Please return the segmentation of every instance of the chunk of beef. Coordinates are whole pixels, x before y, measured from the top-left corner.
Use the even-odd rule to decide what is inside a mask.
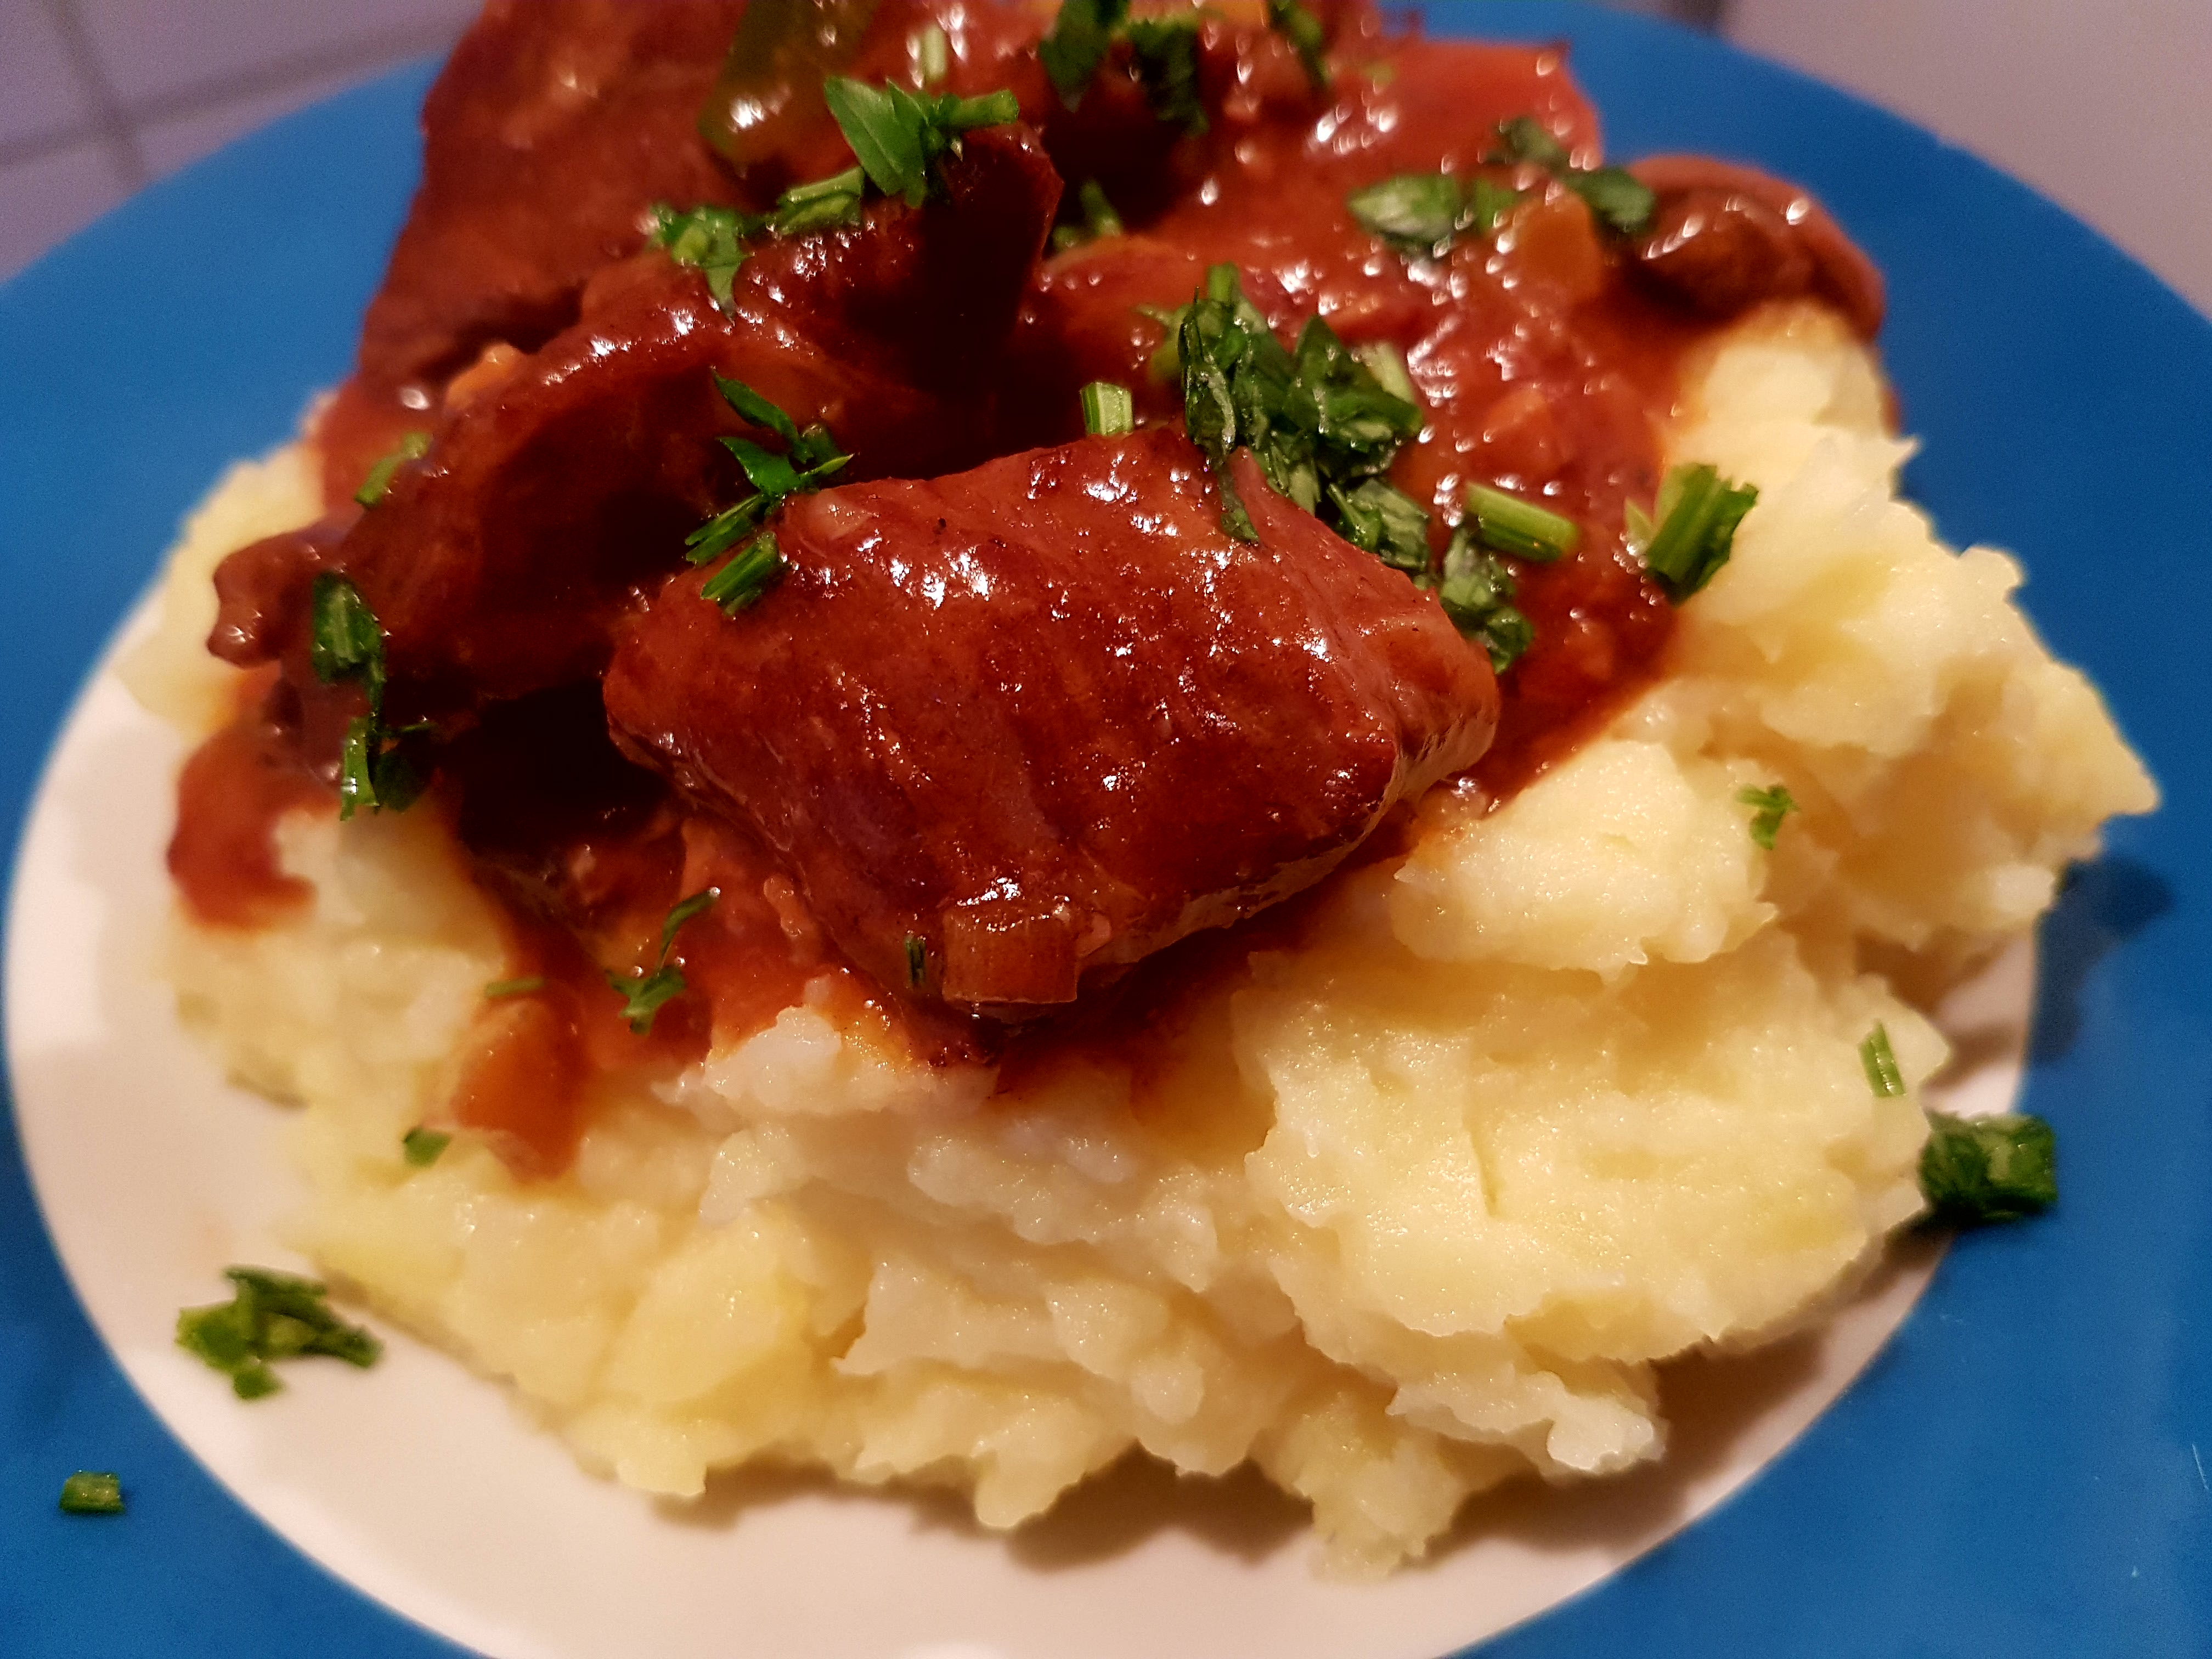
[[[607,270],[591,286],[579,324],[448,410],[423,460],[400,469],[380,502],[333,539],[331,526],[234,555],[217,577],[224,604],[211,648],[241,664],[283,656],[292,681],[307,690],[304,592],[316,569],[338,568],[356,582],[386,629],[390,672],[410,714],[441,714],[595,676],[607,657],[609,628],[632,592],[678,568],[685,533],[749,489],[717,437],[748,429],[718,394],[711,370],[745,381],[804,424],[823,422],[853,454],[848,477],[922,474],[971,465],[988,452],[996,362],[1052,216],[1059,184],[1041,149],[1018,128],[975,132],[945,172],[945,194],[918,209],[878,202],[858,228],[768,242],[739,270],[726,317],[699,276],[653,251]]]
[[[755,607],[726,617],[687,574],[667,583],[618,646],[603,690],[617,740],[757,836],[787,864],[830,939],[886,986],[1015,1018],[1070,1002],[1087,972],[1132,963],[1199,929],[1231,923],[1316,881],[1361,842],[1392,805],[1474,763],[1492,738],[1499,701],[1490,668],[1427,595],[1267,489],[1247,456],[1234,464],[1261,542],[1243,544],[1220,531],[1218,496],[1200,455],[1178,430],[1158,428],[1008,457],[957,477],[842,487],[795,502],[777,528],[789,572]]]
[[[423,177],[380,289],[367,312],[359,355],[362,377],[382,389],[444,379],[494,339],[532,349],[574,321],[580,291],[595,270],[641,246],[643,210],[658,198],[685,204],[738,200],[737,182],[696,132],[695,121],[744,10],[743,0],[493,0],[455,48],[425,103]]]

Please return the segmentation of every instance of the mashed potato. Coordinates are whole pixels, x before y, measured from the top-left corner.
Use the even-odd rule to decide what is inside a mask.
[[[502,1380],[589,1465],[651,1493],[696,1495],[711,1472],[757,1457],[825,1466],[851,1480],[956,1486],[989,1526],[1012,1527],[1135,1445],[1186,1470],[1218,1474],[1249,1460],[1306,1500],[1337,1566],[1374,1571],[1419,1554],[1471,1494],[1519,1470],[1559,1478],[1618,1471],[1662,1450],[1652,1366],[1690,1348],[1754,1340],[1816,1310],[1917,1208],[1918,1104],[1870,1093],[1856,1049],[1878,1019],[1915,1085],[1942,1063],[1944,1042],[1869,965],[1940,978],[2027,928],[2107,815],[2149,810],[2156,792],[2081,676],[2053,662],[2008,599],[2020,572],[1996,551],[1951,552],[1893,490],[1908,447],[1884,432],[1877,372],[1839,327],[1808,311],[1737,330],[1694,376],[1672,451],[1761,486],[1728,567],[1682,611],[1672,673],[1589,744],[1493,814],[1443,791],[1426,803],[1410,858],[1339,878],[1293,948],[1265,953],[1149,1036],[1140,1091],[1126,1066],[1072,1060],[995,1097],[990,1076],[915,1070],[813,999],[650,1094],[605,1103],[568,1176],[526,1186],[465,1137],[423,1170],[402,1161],[401,1133],[437,1111],[457,1044],[503,963],[498,930],[428,815],[289,821],[283,851],[318,897],[293,924],[252,935],[178,927],[174,973],[184,1012],[241,1080],[301,1107],[290,1134],[314,1194],[304,1246],[381,1310]],[[311,470],[291,451],[228,477],[175,555],[164,630],[125,671],[143,697],[189,727],[215,708],[222,675],[200,654],[207,569],[225,548],[314,512]],[[1763,851],[1737,793],[1780,784],[1801,804]]]

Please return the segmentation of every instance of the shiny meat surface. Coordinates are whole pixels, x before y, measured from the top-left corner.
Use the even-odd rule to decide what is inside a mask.
[[[1481,653],[1462,639],[1432,598],[1267,489],[1248,457],[1236,463],[1261,544],[1229,540],[1202,458],[1179,432],[1158,429],[1009,457],[958,476],[826,490],[789,508],[778,532],[790,572],[758,605],[732,619],[700,596],[696,575],[672,580],[618,648],[604,690],[617,740],[759,836],[787,865],[824,930],[865,972],[962,1006],[1018,1014],[1072,1001],[1086,971],[1131,963],[1194,931],[1231,922],[1317,880],[1353,849],[1392,806],[1479,757],[1498,720],[1498,689]]]
[[[413,714],[465,708],[594,676],[606,659],[608,629],[633,589],[679,568],[684,537],[704,517],[748,493],[740,471],[715,439],[748,430],[717,392],[711,370],[745,381],[804,424],[823,422],[854,457],[847,477],[925,474],[971,464],[987,455],[996,357],[1050,222],[1059,183],[1040,149],[1015,127],[976,134],[945,171],[945,196],[917,210],[883,203],[853,230],[769,242],[739,270],[726,317],[699,275],[652,251],[602,271],[586,292],[581,321],[461,401],[457,390],[425,459],[398,471],[380,505],[356,515],[333,547],[332,525],[234,554],[218,574],[217,653],[244,664],[283,655],[304,694],[315,690],[305,661],[305,590],[316,568],[340,568],[359,585],[383,625],[396,693]]]
[[[694,122],[745,7],[739,0],[493,0],[456,48],[424,105],[424,178],[380,291],[365,317],[359,361],[364,378],[386,390],[444,379],[494,339],[530,349],[573,322],[582,286],[596,270],[642,245],[641,210],[658,198],[685,203],[738,201],[738,184],[696,133]]]

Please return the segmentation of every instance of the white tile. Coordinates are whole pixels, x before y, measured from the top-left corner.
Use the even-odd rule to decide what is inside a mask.
[[[69,56],[58,26],[46,0],[0,0],[0,144],[83,125],[92,118],[92,106]]]
[[[122,171],[103,144],[94,141],[0,170],[0,278],[6,277],[126,197],[131,188]]]
[[[349,58],[380,42],[410,42],[419,51],[459,33],[478,9],[479,0],[76,0],[76,7],[108,82],[125,110],[233,82],[289,64]]]
[[[1735,0],[1727,33],[1741,42],[1878,100],[2021,177],[2103,230],[2205,310],[2212,311],[2212,215],[2200,210],[2212,191],[2212,5],[2203,0]]]
[[[314,76],[276,89],[234,99],[167,120],[148,123],[135,131],[150,177],[164,176],[253,130],[376,74],[382,66],[368,64],[357,71]]]

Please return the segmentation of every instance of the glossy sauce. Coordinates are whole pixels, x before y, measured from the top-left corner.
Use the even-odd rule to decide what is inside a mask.
[[[1494,805],[1573,747],[1661,671],[1674,615],[1621,543],[1624,508],[1657,492],[1662,431],[1686,349],[1764,298],[1820,297],[1869,333],[1880,322],[1880,279],[1814,204],[1763,175],[1691,158],[1662,158],[1644,172],[1662,198],[1650,236],[1632,246],[1600,232],[1580,199],[1537,173],[1488,161],[1498,121],[1531,113],[1595,163],[1597,124],[1557,52],[1407,40],[1358,7],[1337,7],[1336,84],[1320,98],[1278,36],[1212,20],[1201,31],[1209,131],[1194,137],[1160,129],[1130,83],[1103,76],[1078,112],[1062,111],[1024,44],[1037,27],[1035,9],[885,3],[900,42],[925,13],[944,22],[956,42],[955,91],[1012,85],[1068,183],[1099,178],[1129,231],[1048,258],[1030,283],[989,432],[999,454],[1079,438],[1075,388],[1102,377],[1132,386],[1141,421],[1180,423],[1179,391],[1149,369],[1164,331],[1138,307],[1174,308],[1223,260],[1285,342],[1317,313],[1352,346],[1388,343],[1403,356],[1425,408],[1425,429],[1396,459],[1392,482],[1432,507],[1431,544],[1439,554],[1470,481],[1537,498],[1584,527],[1575,555],[1512,569],[1536,642],[1504,678],[1496,741],[1457,787]],[[878,1022],[885,1042],[933,1063],[1000,1062],[1001,1091],[1085,1052],[1143,1066],[1146,1035],[1173,1027],[1198,990],[1242,973],[1253,950],[1292,944],[1325,888],[1090,981],[1069,1012],[1012,1031],[887,993],[831,947],[782,864],[744,832],[623,760],[609,741],[597,683],[582,683],[472,712],[446,751],[428,810],[446,817],[478,884],[507,921],[509,977],[544,978],[543,988],[485,1002],[447,1111],[528,1177],[565,1169],[597,1100],[626,1081],[667,1077],[805,1000]],[[223,927],[268,926],[304,902],[307,888],[276,867],[272,827],[289,810],[329,807],[327,732],[310,734],[278,687],[204,746],[185,771],[171,867],[196,915]],[[334,505],[400,434],[437,416],[442,380],[493,347],[470,391],[510,371],[465,271],[435,268],[435,193],[426,187],[357,377],[325,410],[318,433]],[[1343,205],[1348,191],[1398,172],[1443,168],[1521,187],[1523,204],[1498,236],[1462,235],[1442,258],[1407,260],[1358,228]],[[709,164],[656,156],[634,178],[619,149],[585,141],[639,106],[618,97],[544,151],[546,166],[585,170],[605,258],[619,255],[622,191]],[[780,116],[738,144],[747,169],[694,196],[757,202],[770,186],[847,164],[833,127]],[[487,187],[465,144],[441,138],[439,98],[457,131],[471,75],[485,78],[499,32],[561,26],[506,5],[432,100],[431,169],[448,199],[482,198]],[[679,933],[672,956],[688,983],[642,1036],[629,1030],[606,972],[650,965],[669,907],[708,886],[719,899]],[[524,350],[578,297],[592,254],[557,235],[534,276],[489,277],[536,295]],[[1352,854],[1354,866],[1399,857],[1410,815],[1402,810]],[[848,48],[849,64],[890,74],[891,37],[878,30]],[[593,48],[612,64],[643,35],[629,21]],[[481,101],[535,109],[528,87],[499,81]],[[433,322],[410,348],[392,327],[410,303]],[[688,88],[711,73],[696,63],[662,81]]]

